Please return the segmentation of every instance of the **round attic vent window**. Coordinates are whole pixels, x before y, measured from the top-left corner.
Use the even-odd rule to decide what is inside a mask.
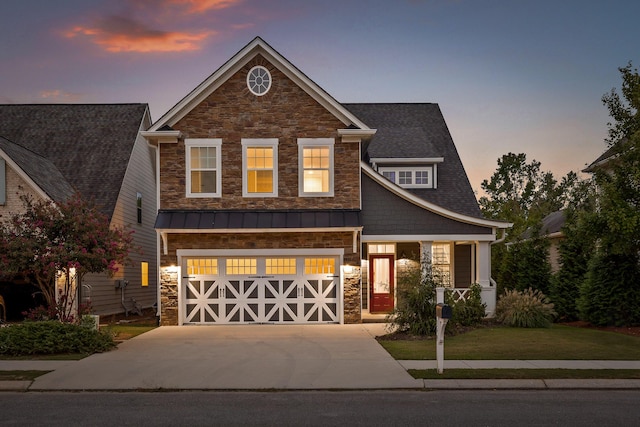
[[[261,96],[266,94],[269,90],[271,86],[271,76],[269,72],[265,67],[261,66],[254,66],[249,72],[247,76],[247,84],[249,89],[254,95]]]

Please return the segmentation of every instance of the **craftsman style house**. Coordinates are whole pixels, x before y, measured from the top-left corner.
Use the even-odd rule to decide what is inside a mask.
[[[510,224],[483,219],[441,112],[436,104],[340,104],[260,38],[254,39],[142,134],[157,149],[158,213],[155,226],[161,238],[159,253],[161,291],[159,302],[161,325],[252,323],[357,323],[370,314],[390,312],[396,303],[395,281],[398,269],[413,256],[429,260],[448,275],[448,285],[463,293],[473,282],[481,285],[489,316],[495,307],[495,286],[490,279],[490,245],[499,231]]]
[[[94,313],[103,315],[130,311],[137,307],[150,307],[157,302],[157,235],[153,227],[156,214],[155,151],[139,133],[151,125],[147,104],[64,104],[38,105],[0,105],[0,215],[20,212],[24,207],[19,197],[25,193],[39,200],[64,201],[77,190],[84,199],[93,200],[114,226],[128,226],[133,232],[134,245],[142,249],[142,253],[136,250],[130,256],[133,265],[122,266],[113,278],[103,274],[86,275],[82,283],[79,302],[90,302]],[[29,278],[14,278],[0,285],[0,294],[4,299],[9,317],[20,318],[21,311],[30,308],[27,300],[38,293],[29,285]]]

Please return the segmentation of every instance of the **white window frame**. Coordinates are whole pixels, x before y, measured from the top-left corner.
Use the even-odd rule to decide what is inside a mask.
[[[186,198],[202,198],[221,197],[222,180],[221,165],[221,151],[222,139],[216,138],[193,138],[189,139],[185,139],[186,179]],[[191,192],[191,148],[197,148],[199,147],[212,147],[216,148],[216,165],[215,169],[216,175],[216,191],[212,193]]]
[[[432,163],[431,165],[404,167],[385,167],[381,166],[377,169],[382,176],[386,172],[393,172],[395,175],[395,179],[394,183],[404,188],[437,188],[436,182],[437,176],[437,165]],[[416,184],[416,172],[425,170],[428,174],[428,184]],[[411,184],[399,184],[400,176],[400,172],[407,172],[407,171],[411,172]]]
[[[299,197],[334,197],[334,152],[335,138],[298,138],[298,156],[299,178],[298,183],[299,193]],[[329,191],[325,192],[304,192],[304,149],[311,147],[325,147],[329,148]]]
[[[243,182],[243,197],[252,198],[259,198],[278,197],[278,144],[279,142],[277,138],[262,138],[258,139],[250,138],[244,138],[241,140],[242,150]],[[273,185],[272,192],[268,193],[250,193],[248,190],[248,180],[247,157],[247,148],[253,148],[255,147],[269,147],[273,149]]]

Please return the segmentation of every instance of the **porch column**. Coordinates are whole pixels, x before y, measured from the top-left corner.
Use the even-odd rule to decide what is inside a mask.
[[[490,286],[491,262],[491,255],[490,242],[478,242],[475,246],[476,250],[476,258],[477,262],[476,275],[475,281],[483,287]]]
[[[490,242],[476,242],[476,257],[477,261],[476,276],[476,281],[481,287],[481,296],[482,300],[486,305],[486,311],[487,317],[492,317],[495,312],[496,299],[497,293],[496,287],[491,283],[491,249]]]

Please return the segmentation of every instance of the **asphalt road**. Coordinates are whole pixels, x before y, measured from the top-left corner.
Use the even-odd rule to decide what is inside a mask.
[[[73,393],[54,392],[0,393],[0,426],[12,426],[247,426],[407,426],[413,425],[430,426],[635,426],[640,425],[640,390],[623,391],[575,390],[554,391],[500,390],[496,391],[334,391],[240,392],[138,392],[116,393],[95,392]]]

